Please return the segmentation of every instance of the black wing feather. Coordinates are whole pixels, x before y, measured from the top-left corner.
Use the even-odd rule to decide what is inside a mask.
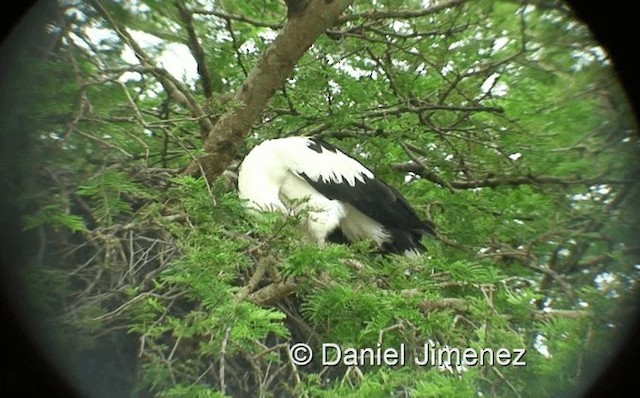
[[[315,181],[303,173],[299,174],[315,189],[320,193],[330,199],[348,203],[364,214],[380,223],[387,228],[406,228],[414,230],[422,230],[426,233],[433,234],[433,227],[430,223],[420,220],[415,211],[397,190],[376,178],[372,179],[362,176],[365,182],[356,181],[355,187],[345,182],[341,183],[327,182],[321,180]]]
[[[415,211],[401,194],[394,188],[376,178],[369,178],[365,175],[361,175],[364,182],[356,179],[355,186],[351,186],[345,181],[338,183],[321,179],[315,181],[304,173],[299,173],[310,185],[320,193],[330,199],[348,203],[364,214],[380,223],[393,235],[400,234],[395,240],[413,240],[415,245],[420,247],[419,242],[421,235],[435,235],[433,224],[422,220],[418,217]],[[319,139],[312,139],[312,143],[308,146],[315,151],[321,153],[323,149],[333,152],[337,151],[335,147]],[[402,246],[412,246],[408,243],[405,245],[398,242]],[[405,236],[408,231],[412,238]]]

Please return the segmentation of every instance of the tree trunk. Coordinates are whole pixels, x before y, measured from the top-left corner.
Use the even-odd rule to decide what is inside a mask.
[[[309,2],[302,11],[298,10],[290,15],[283,29],[271,45],[235,94],[226,113],[221,116],[208,136],[204,140],[204,148],[206,153],[201,156],[187,168],[186,173],[195,176],[204,175],[210,182],[220,175],[233,159],[236,147],[241,144],[277,89],[284,83],[298,61],[306,52],[320,35],[332,26],[353,0],[317,0]]]

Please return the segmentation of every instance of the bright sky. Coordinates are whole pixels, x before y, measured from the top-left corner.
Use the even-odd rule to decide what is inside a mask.
[[[197,78],[197,64],[188,47],[185,45],[177,43],[169,43],[164,46],[164,49],[156,60],[159,66],[165,69],[175,77],[180,80],[184,80],[192,84]],[[160,45],[164,42],[155,36],[144,32],[131,30],[129,32],[135,41],[144,48],[148,48]],[[131,64],[137,64],[139,63],[132,49],[128,45],[121,55],[122,59]]]
[[[190,51],[186,45],[177,43],[166,43],[161,39],[153,35],[140,31],[132,30],[128,30],[135,41],[144,49],[149,49],[159,46],[164,46],[160,56],[155,59],[159,66],[165,69],[179,80],[183,80],[191,84],[197,79],[197,64]],[[89,26],[85,28],[87,36],[92,42],[96,49],[100,49],[107,46],[101,44],[102,41],[115,39],[115,34],[112,30],[104,29]],[[121,54],[121,58],[126,62],[133,65],[140,64],[131,48],[127,46]],[[121,79],[124,81],[131,79],[137,79],[138,75],[134,73],[124,73]],[[85,42],[76,37],[75,44],[90,51]]]

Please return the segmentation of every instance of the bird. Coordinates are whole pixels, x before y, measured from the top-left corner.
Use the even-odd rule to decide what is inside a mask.
[[[436,236],[434,223],[421,219],[399,191],[376,177],[373,172],[358,161],[322,139],[313,137],[292,136],[267,140],[255,146],[243,159],[238,170],[238,189],[240,198],[251,211],[273,211],[291,215],[300,215],[302,227],[307,238],[322,248],[328,243],[346,243],[371,240],[383,254],[401,254],[412,257],[421,255],[426,249],[421,243],[422,236]]]

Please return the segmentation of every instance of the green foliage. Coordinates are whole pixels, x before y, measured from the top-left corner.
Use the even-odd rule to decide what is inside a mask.
[[[28,57],[24,73],[34,85],[16,85],[16,113],[2,124],[8,132],[23,126],[32,133],[37,173],[24,196],[23,226],[37,247],[24,270],[33,308],[59,333],[74,358],[91,359],[97,351],[114,352],[111,362],[132,361],[131,366],[101,374],[106,385],[126,382],[132,396],[191,397],[261,396],[362,397],[552,396],[578,388],[628,321],[640,274],[635,254],[638,219],[630,204],[638,203],[636,130],[605,53],[564,9],[508,1],[480,0],[421,14],[431,1],[355,1],[337,25],[318,39],[297,64],[288,81],[277,91],[237,152],[238,159],[263,139],[299,134],[317,134],[350,153],[405,196],[421,216],[437,225],[438,237],[423,239],[428,251],[422,257],[382,256],[370,242],[317,247],[300,232],[304,216],[247,212],[228,173],[209,183],[180,172],[202,152],[202,132],[228,109],[239,104],[229,102],[285,22],[285,3],[274,0],[258,2],[216,1],[214,7],[197,1],[179,0],[192,19],[182,17],[177,6],[156,0],[135,2],[111,2],[98,9],[87,3],[59,5],[67,22],[52,21],[50,31],[61,35],[45,58]],[[411,364],[428,342],[438,347],[526,349],[526,366],[470,366],[462,370]],[[355,348],[406,346],[407,365],[322,366],[318,358],[322,342]],[[171,57],[188,50],[197,55],[194,33],[205,57],[195,77],[170,70]],[[307,367],[294,365],[287,348],[298,341],[310,344],[317,356]],[[149,64],[122,58],[131,50],[127,40],[137,41]],[[203,108],[205,116],[193,114],[193,103]]]
[[[95,204],[93,213],[98,221],[107,225],[111,225],[116,217],[120,215],[128,215],[132,211],[130,203],[131,200],[149,198],[151,195],[128,178],[126,174],[119,172],[106,171],[100,174],[79,187],[77,193],[81,196],[89,197]]]
[[[65,228],[73,232],[87,231],[84,221],[80,216],[72,214],[68,214],[64,212],[63,204],[52,203],[44,206],[35,214],[26,215],[23,220],[25,230],[36,228],[44,224],[48,224],[53,228],[57,230],[61,228]]]
[[[168,398],[175,397],[183,397],[206,398],[222,398],[228,396],[219,392],[211,390],[209,386],[205,385],[177,385],[166,390],[166,391],[159,395],[159,397],[164,397]]]

